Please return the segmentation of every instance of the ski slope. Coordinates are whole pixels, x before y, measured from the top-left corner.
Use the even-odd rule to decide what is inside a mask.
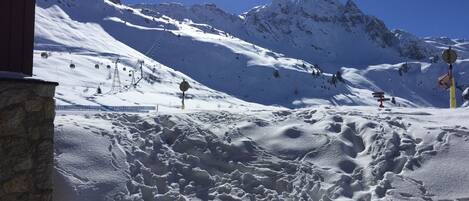
[[[335,105],[372,105],[376,103],[371,95],[372,91],[385,91],[388,96],[396,96],[402,106],[417,107],[446,107],[447,94],[435,84],[438,77],[445,73],[445,65],[441,63],[433,64],[428,61],[406,60],[412,63],[413,72],[397,78],[397,68],[405,62],[373,65],[355,65],[351,63],[338,69],[324,61],[313,62],[310,58],[296,59],[295,54],[288,55],[257,44],[256,39],[243,38],[209,24],[202,24],[186,19],[173,18],[144,9],[136,9],[121,5],[116,5],[107,1],[65,1],[58,3],[38,0],[36,35],[35,75],[45,79],[56,80],[61,84],[58,89],[59,104],[161,105],[171,108],[179,105],[178,83],[185,79],[190,80],[194,88],[188,93],[192,103],[188,106],[195,109],[243,106],[251,103],[260,107],[264,105],[291,108],[299,108],[322,104]],[[144,77],[151,79],[141,82],[137,88],[120,93],[109,93],[112,89],[114,62],[120,58],[119,69],[122,85],[130,85],[129,69],[138,68],[137,60],[145,60]],[[466,75],[468,64],[463,41],[458,46],[461,51],[461,58],[456,65],[458,84],[463,89],[468,85]],[[217,10],[205,14],[226,16],[219,20],[233,20],[238,19],[210,6],[198,6],[199,10],[208,9]],[[332,76],[338,70],[343,71],[346,82],[335,85],[330,83]],[[318,70],[315,66],[320,67],[324,74],[318,77],[310,75]],[[96,89],[101,83],[105,95],[96,95]],[[47,60],[39,56],[44,52],[52,54]],[[391,54],[379,53],[388,58],[393,61]],[[73,70],[67,67],[73,62],[77,67]],[[320,37],[315,40],[326,41],[330,39]],[[418,39],[407,36],[402,36],[412,41]],[[330,47],[329,51],[338,51],[339,48]],[[175,5],[168,5],[175,7],[174,12],[181,8]],[[326,28],[332,33],[336,28]],[[355,58],[364,58],[357,55],[350,54]],[[100,69],[94,69],[96,64],[100,65]],[[112,66],[110,70],[104,67],[108,65]],[[359,32],[352,35],[364,35]],[[445,47],[440,45],[434,49]],[[221,104],[216,100],[224,100]],[[426,46],[432,44],[425,42]],[[359,26],[354,28],[361,30]],[[360,47],[366,50],[370,48]]]
[[[58,5],[46,3],[39,1],[36,18],[37,23],[36,30],[35,53],[34,61],[35,69],[34,75],[40,78],[59,82],[56,99],[58,104],[102,105],[123,106],[142,105],[159,106],[169,108],[180,108],[180,98],[179,83],[184,79],[190,81],[192,86],[188,100],[188,108],[196,109],[201,108],[214,109],[221,105],[225,107],[231,107],[235,105],[239,107],[263,107],[263,106],[246,102],[228,95],[225,93],[213,90],[201,84],[182,73],[169,68],[122,43],[114,38],[97,23],[86,23],[74,20]],[[144,60],[144,78],[136,88],[131,87],[131,77],[129,77],[130,70],[138,71],[135,76],[140,79],[140,74],[138,60]],[[117,65],[121,82],[120,88],[116,87],[113,91],[112,84],[114,79],[115,63],[117,59],[121,60]],[[49,58],[42,58],[40,53],[50,53]],[[97,88],[101,85],[103,94],[97,94]],[[212,100],[216,100],[217,104],[211,104]],[[74,69],[70,68],[71,63],[75,65]],[[109,5],[102,2],[102,6]],[[111,68],[107,68],[108,64]]]

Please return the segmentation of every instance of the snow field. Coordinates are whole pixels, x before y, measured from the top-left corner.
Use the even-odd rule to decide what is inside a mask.
[[[266,110],[241,114],[229,112],[204,112],[144,114],[126,114],[108,113],[84,115],[65,115],[57,117],[57,175],[68,180],[69,198],[57,191],[57,199],[78,200],[95,197],[101,200],[295,200],[303,199],[320,200],[396,200],[461,199],[468,198],[464,157],[467,153],[469,125],[463,120],[468,117],[466,109],[451,110],[431,109],[392,109],[380,110],[368,107],[320,107],[313,109],[291,110]],[[92,140],[96,143],[83,143],[83,140]],[[100,185],[110,187],[100,189]],[[109,174],[113,177],[103,177]]]

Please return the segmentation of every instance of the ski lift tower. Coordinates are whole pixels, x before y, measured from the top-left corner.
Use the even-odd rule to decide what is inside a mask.
[[[131,78],[131,87],[136,88],[137,86],[137,82],[135,78],[135,70],[131,70],[129,73],[129,75]]]
[[[145,60],[138,60],[137,64],[139,65],[138,67],[140,72],[140,76],[139,79],[133,82],[135,86],[136,87],[144,77],[143,66],[145,62],[143,61]],[[137,69],[134,69],[134,71],[137,71]]]
[[[118,57],[115,62],[115,67],[112,86],[111,92],[116,92],[114,91],[120,92],[121,90],[121,82],[119,74],[118,64],[120,61],[120,60]]]

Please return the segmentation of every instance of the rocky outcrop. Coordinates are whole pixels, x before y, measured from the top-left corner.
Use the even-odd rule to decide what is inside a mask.
[[[52,195],[53,148],[53,123],[55,115],[55,109],[54,96],[56,84],[37,80],[11,79],[5,79],[0,77],[0,183],[0,200],[5,201],[52,201]]]
[[[401,55],[402,56],[413,59],[420,60],[421,60],[434,56],[438,57],[439,55],[439,50],[415,36],[409,33],[402,30],[393,30],[393,32],[399,43],[398,45],[398,49]]]
[[[109,0],[112,2],[116,4],[121,4],[121,1],[119,0]]]

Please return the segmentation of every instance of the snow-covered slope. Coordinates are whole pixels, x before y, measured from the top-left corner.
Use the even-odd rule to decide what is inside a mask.
[[[35,76],[49,80],[58,81],[57,104],[68,104],[130,106],[134,105],[159,106],[159,112],[144,114],[58,112],[55,133],[55,200],[68,201],[280,200],[463,200],[469,197],[465,159],[468,154],[468,111],[464,108],[453,110],[403,107],[448,107],[447,92],[436,85],[437,78],[446,72],[448,65],[430,58],[450,44],[462,55],[455,65],[455,76],[461,89],[468,87],[469,55],[466,41],[437,38],[420,39],[400,30],[390,31],[376,18],[364,14],[350,1],[344,5],[334,0],[275,0],[272,4],[258,7],[241,16],[228,14],[212,5],[185,7],[176,4],[125,6],[102,0],[38,0],[36,12]],[[371,93],[375,91],[385,91],[387,96],[395,96],[396,104],[386,103],[386,111],[364,106],[377,104]],[[186,110],[180,111],[180,94],[178,85],[185,78],[192,86],[187,95]],[[113,83],[114,63],[117,59],[121,82],[128,87],[111,91]],[[138,60],[143,60],[143,80],[133,89],[128,70],[136,70],[136,79],[141,78]],[[339,68],[344,81],[333,84],[331,79]],[[99,85],[104,93],[95,93]],[[285,108],[311,107],[295,110]],[[317,105],[343,105],[338,107]]]
[[[45,1],[38,1],[36,20],[35,55],[34,61],[35,69],[35,76],[42,78],[59,82],[56,99],[58,104],[109,105],[147,105],[173,108],[180,107],[180,98],[179,83],[184,79],[188,80],[192,86],[187,103],[189,109],[205,108],[230,107],[236,106],[263,107],[263,106],[246,102],[221,92],[210,89],[187,76],[163,65],[126,45],[111,35],[112,31],[105,30],[106,25],[117,30],[120,24],[125,26],[119,18],[113,18],[113,13],[129,12],[122,8],[108,2],[90,1],[66,1],[60,3]],[[144,78],[134,90],[131,86],[130,70],[136,71],[136,79],[141,78],[138,60],[144,60]],[[112,90],[115,64],[116,59],[120,60],[118,66],[121,83],[121,88]],[[103,95],[97,94],[98,85],[102,87]],[[40,57],[42,53],[49,53],[47,58]],[[145,33],[143,28],[134,28]],[[76,68],[69,68],[72,63]],[[147,18],[140,16],[142,20]],[[215,105],[212,101],[217,100]]]
[[[438,37],[440,38],[432,37],[428,37],[424,39],[427,43],[431,44],[441,50],[446,49],[450,46],[456,50],[457,50],[461,58],[469,58],[469,41],[468,41],[464,39],[452,39],[445,37]]]
[[[68,0],[61,3],[39,0],[37,12],[35,74],[46,79],[59,81],[58,98],[60,104],[155,105],[174,107],[179,105],[178,83],[183,79],[190,80],[194,88],[189,92],[190,108],[211,108],[245,106],[250,102],[266,105],[277,105],[285,107],[304,107],[320,104],[343,105],[372,105],[376,104],[370,92],[384,90],[388,95],[396,96],[401,106],[430,106],[445,107],[447,100],[442,90],[438,90],[435,84],[436,80],[445,70],[444,64],[431,64],[416,62],[415,72],[402,77],[403,82],[391,83],[390,80],[399,80],[397,68],[403,63],[398,63],[372,66],[366,65],[353,65],[352,61],[343,69],[346,82],[334,85],[330,83],[335,68],[341,61],[335,64],[321,64],[326,62],[318,58],[318,65],[324,73],[318,77],[310,74],[319,70],[307,59],[296,59],[295,53],[284,54],[276,52],[269,41],[265,48],[255,44],[262,44],[263,37],[249,36],[254,25],[247,22],[249,13],[244,17],[230,15],[211,5],[196,6],[188,8],[174,4],[164,4],[142,9],[135,9],[105,1],[96,1],[88,0],[78,1]],[[360,51],[371,52],[390,51],[395,53],[379,53],[386,60],[394,60],[393,54],[400,52],[390,47],[377,51],[373,49],[384,36],[371,40],[370,31],[364,33],[364,24],[352,26],[351,21],[335,23],[320,20],[313,23],[323,24],[328,32],[346,34],[337,38],[360,37],[365,41],[353,40],[368,47],[360,46]],[[112,72],[104,67],[110,64],[113,71],[114,62],[117,58],[121,59],[120,69],[122,81],[127,86],[131,81],[128,70],[138,66],[137,60],[145,60],[144,72],[145,81],[141,82],[136,90],[127,90],[123,93],[108,93],[112,87]],[[429,50],[433,47],[405,32],[395,31],[395,39],[403,44],[410,44],[407,52],[414,53],[419,49]],[[362,13],[350,2],[345,5],[329,5],[328,9],[341,9],[340,18]],[[277,7],[271,5],[253,9],[251,15],[269,12],[273,13]],[[457,76],[465,76],[467,60],[459,60]],[[314,5],[291,2],[290,7],[301,6],[313,9]],[[101,83],[105,95],[95,96],[96,87]],[[335,41],[326,34],[312,40],[327,41]],[[349,56],[367,63],[367,59],[361,59],[349,48]],[[384,26],[373,30],[382,34],[390,35]],[[39,57],[44,51],[52,54],[47,60]],[[364,15],[359,15],[364,19],[378,23],[377,19]],[[341,50],[332,45],[330,51],[337,55]],[[294,19],[306,20],[293,11]],[[285,47],[289,46],[290,42],[278,41]],[[77,65],[75,69],[68,68],[71,62]],[[416,80],[424,77],[425,86]],[[465,86],[467,80],[461,79],[460,85]],[[351,32],[342,32],[341,29],[356,30]],[[274,35],[265,40],[275,40]],[[96,64],[100,65],[100,69],[94,69]],[[403,89],[406,93],[397,93]],[[293,35],[300,31],[294,30]],[[210,22],[204,25],[204,20]],[[229,32],[224,28],[230,28]],[[125,65],[127,71],[123,71]]]
[[[59,115],[56,121],[56,157],[58,170],[55,180],[59,182],[54,199],[72,201],[95,200],[147,201],[186,200],[382,200],[463,200],[468,198],[469,182],[467,164],[469,129],[467,109],[448,110],[438,109],[394,109],[380,110],[368,107],[322,107],[304,110],[268,110],[253,112],[240,111],[222,112],[201,112],[181,114],[167,113],[142,115],[126,114],[113,114]]]

